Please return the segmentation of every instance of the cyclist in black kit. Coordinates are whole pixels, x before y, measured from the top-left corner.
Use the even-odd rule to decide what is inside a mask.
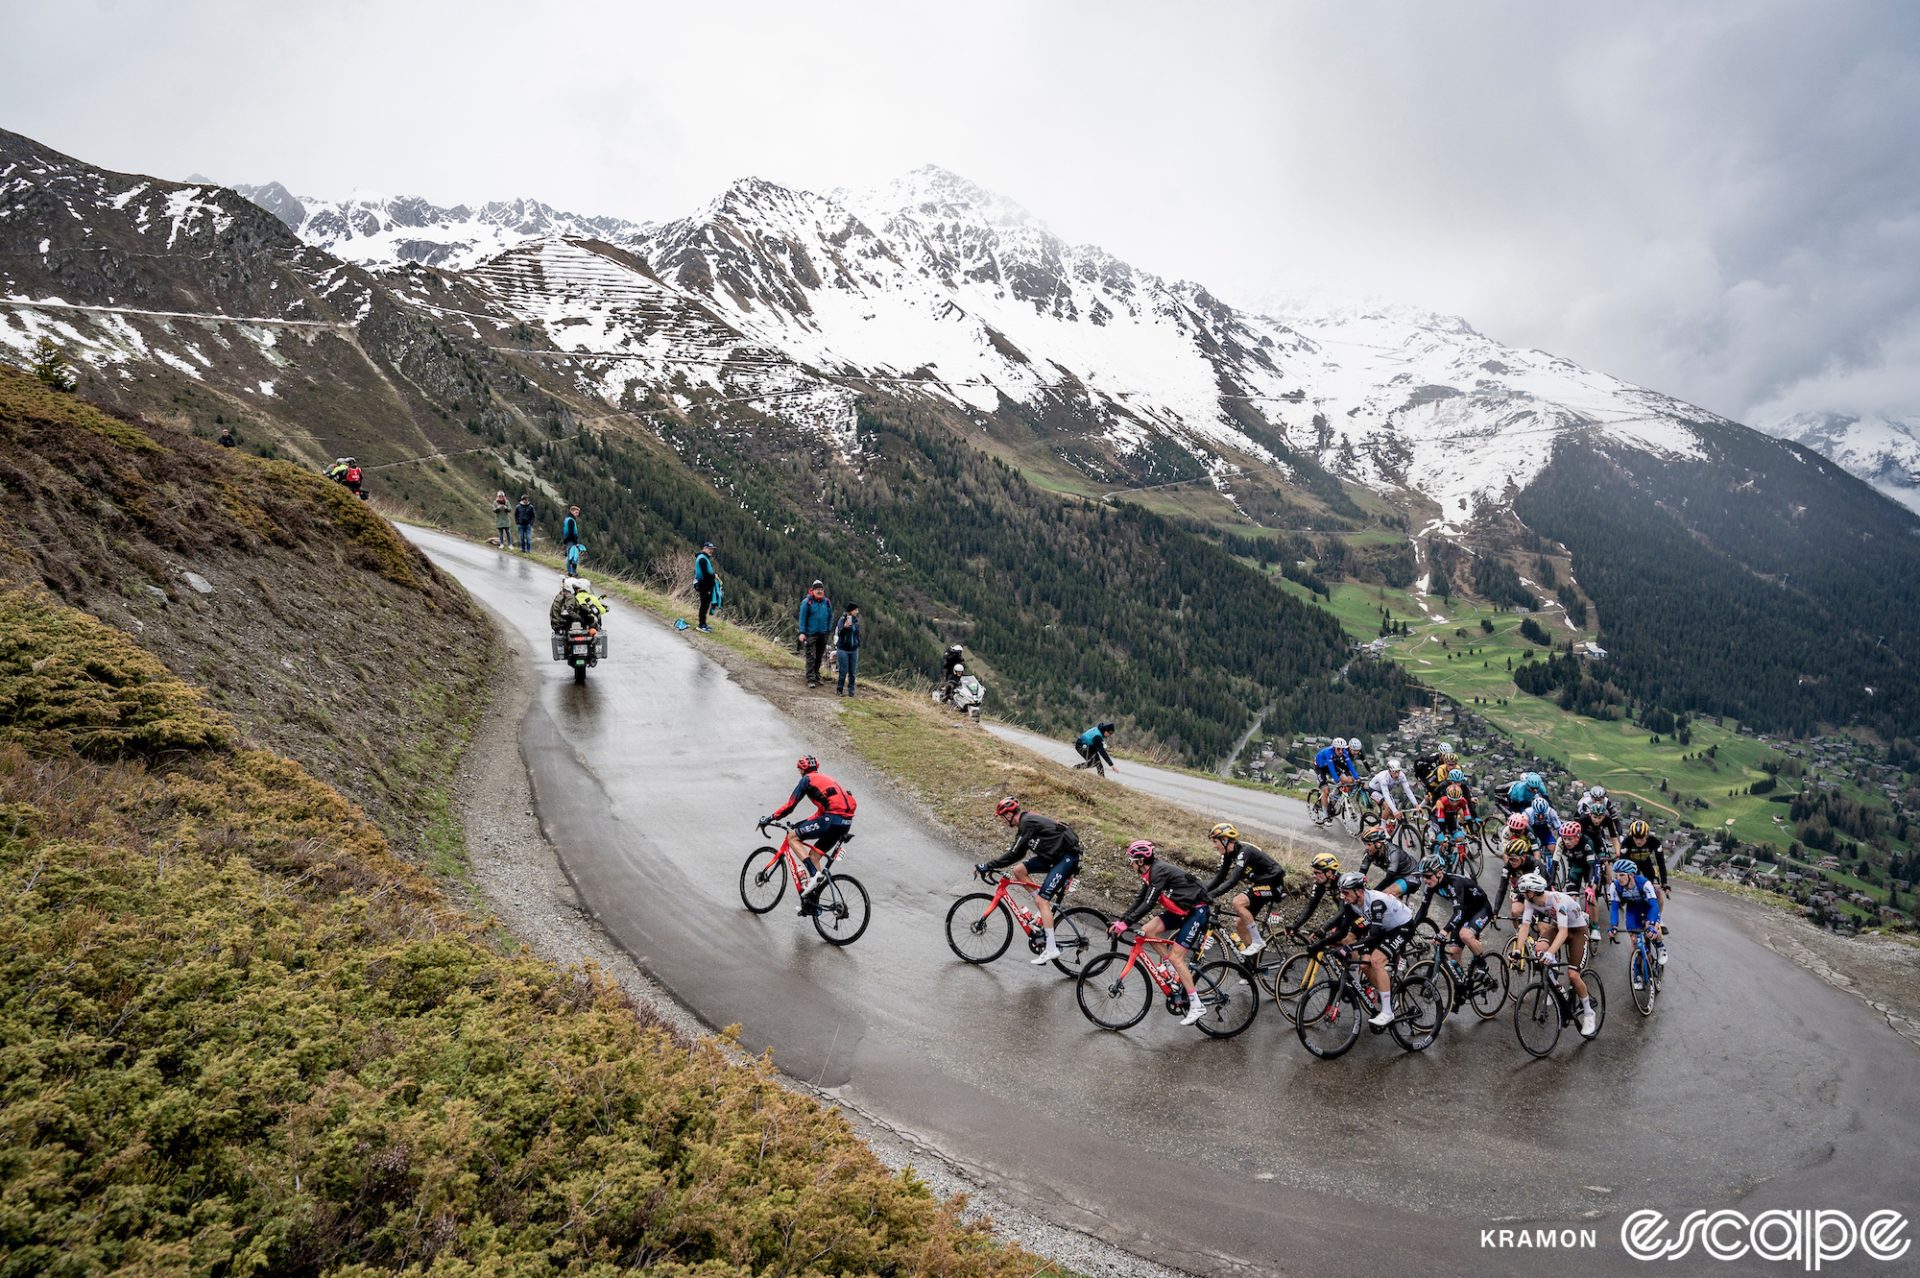
[[[1007,796],[999,801],[994,812],[1006,824],[1016,828],[1016,839],[1008,851],[991,861],[975,865],[975,872],[984,878],[988,871],[1003,869],[1026,858],[1019,872],[1008,877],[1014,882],[1036,890],[1036,907],[1044,930],[1046,943],[1043,953],[1031,962],[1039,967],[1061,956],[1056,940],[1052,905],[1058,903],[1079,866],[1083,851],[1075,832],[1063,822],[1035,813],[1023,813],[1018,800]],[[1044,880],[1038,883],[1030,876],[1044,873]]]
[[[1284,891],[1285,869],[1261,848],[1241,840],[1237,828],[1223,821],[1212,828],[1209,837],[1222,856],[1221,866],[1204,890],[1210,900],[1217,899],[1245,880],[1247,889],[1229,899],[1236,916],[1235,931],[1240,941],[1239,954],[1244,957],[1258,953],[1267,943],[1266,936],[1258,932],[1254,922],[1254,912],[1277,900]]]
[[[1284,929],[1297,940],[1301,937],[1301,930],[1312,917],[1328,894],[1334,890],[1341,868],[1341,863],[1335,854],[1322,852],[1314,857],[1311,864],[1311,882],[1305,906],[1298,917]]]
[[[1477,881],[1469,875],[1448,873],[1444,857],[1429,853],[1421,862],[1420,869],[1425,891],[1414,921],[1414,926],[1427,917],[1436,897],[1448,899],[1452,907],[1451,916],[1441,929],[1447,957],[1457,969],[1462,946],[1479,958],[1486,957],[1480,936],[1494,916],[1493,904]],[[1464,992],[1465,981],[1455,980],[1455,1009]]]

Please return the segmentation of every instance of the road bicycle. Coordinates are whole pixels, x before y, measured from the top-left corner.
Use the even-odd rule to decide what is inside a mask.
[[[1460,874],[1478,881],[1484,864],[1484,851],[1478,836],[1469,830],[1464,823],[1458,830],[1450,832],[1443,826],[1429,822],[1425,828],[1428,850],[1441,855],[1448,874]]]
[[[1508,1000],[1510,988],[1510,964],[1492,950],[1482,954],[1474,954],[1462,945],[1460,956],[1447,955],[1443,940],[1437,960],[1438,969],[1447,979],[1451,998],[1448,1005],[1451,1011],[1467,1005],[1484,1021],[1495,1017]]]
[[[824,858],[794,834],[792,824],[776,821],[759,824],[763,837],[770,825],[787,832],[779,847],[762,846],[750,853],[741,870],[739,888],[743,904],[754,914],[767,914],[782,900],[790,878],[802,894],[814,891],[813,925],[823,940],[834,946],[847,946],[861,937],[870,921],[870,896],[856,878],[833,870],[853,836],[849,834]],[[801,861],[802,853],[814,853],[818,871],[810,884]]]
[[[1104,1029],[1120,1031],[1138,1024],[1148,1014],[1156,987],[1169,1013],[1184,1018],[1190,1005],[1170,959],[1150,951],[1175,945],[1171,938],[1151,938],[1135,932],[1127,951],[1111,950],[1089,960],[1076,983],[1076,999],[1087,1020]],[[1193,971],[1196,993],[1210,1011],[1195,1025],[1208,1037],[1229,1039],[1249,1028],[1259,1011],[1258,989],[1251,970],[1238,961],[1219,959],[1200,964]]]
[[[1351,835],[1357,834],[1361,824],[1363,811],[1360,801],[1354,795],[1355,783],[1350,779],[1341,779],[1331,801],[1323,800],[1321,788],[1316,787],[1309,798],[1309,813],[1317,824],[1326,824],[1336,821]]]
[[[1350,947],[1337,947],[1334,958],[1321,964],[1321,971],[1300,996],[1295,1011],[1295,1031],[1303,1046],[1318,1059],[1333,1059],[1345,1054],[1357,1042],[1363,1025],[1380,1033],[1383,1027],[1366,1024],[1379,1009],[1378,999],[1361,969],[1359,955]],[[1422,1052],[1437,1039],[1447,1012],[1442,993],[1429,973],[1410,968],[1402,972],[1397,961],[1390,969],[1389,978],[1396,1013],[1386,1028],[1405,1051]]]
[[[1651,1016],[1659,994],[1663,970],[1658,954],[1658,942],[1652,935],[1650,929],[1619,929],[1628,931],[1633,939],[1629,961],[1632,1001],[1643,1016]],[[1618,930],[1609,932],[1609,943],[1618,944]]]
[[[1542,957],[1529,949],[1524,962],[1535,975],[1515,999],[1514,1018],[1516,1033],[1522,1048],[1537,1059],[1551,1054],[1565,1028],[1577,1027],[1580,1014],[1580,1000],[1564,977],[1565,965]],[[1589,993],[1595,1015],[1595,1027],[1592,1035],[1581,1035],[1588,1041],[1598,1036],[1604,1026],[1606,1007],[1604,984],[1599,975],[1583,966],[1581,975]]]
[[[973,892],[955,900],[946,917],[946,935],[950,947],[961,960],[976,965],[991,963],[1007,951],[1017,928],[1024,937],[1030,953],[1036,957],[1045,951],[1046,937],[1036,908],[1021,903],[1010,889],[1022,886],[1037,898],[1040,885],[1025,883],[988,869],[976,876],[995,887],[993,893]],[[1064,975],[1076,977],[1107,932],[1108,920],[1101,912],[1085,907],[1054,911],[1056,945],[1062,953],[1052,963]],[[1060,894],[1063,898],[1079,880],[1074,875]]]

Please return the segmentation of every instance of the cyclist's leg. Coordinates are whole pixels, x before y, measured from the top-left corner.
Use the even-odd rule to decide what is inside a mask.
[[[1046,870],[1045,878],[1039,887],[1036,905],[1043,926],[1051,933],[1054,923],[1054,904],[1064,893],[1067,883],[1078,868],[1078,856],[1069,853],[1049,865],[1035,866],[1036,858],[1027,862],[1025,868],[1030,871]]]
[[[1210,908],[1203,905],[1192,911],[1183,918],[1173,918],[1163,913],[1156,921],[1162,925],[1162,935],[1170,936],[1176,942],[1168,948],[1168,954],[1183,988],[1190,997],[1195,995],[1195,985],[1188,959],[1189,952],[1206,930]]]
[[[1569,929],[1565,952],[1568,973],[1576,994],[1585,1006],[1590,997],[1588,988],[1581,974],[1580,967],[1585,956],[1590,933],[1588,928]]]

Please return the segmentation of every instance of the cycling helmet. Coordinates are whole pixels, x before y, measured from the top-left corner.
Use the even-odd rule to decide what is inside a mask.
[[[1508,839],[1503,848],[1503,855],[1508,858],[1525,857],[1532,855],[1532,845],[1526,838],[1522,837]]]
[[[1223,822],[1214,825],[1210,833],[1211,839],[1233,842],[1238,842],[1240,836],[1237,827],[1229,823]]]
[[[1544,789],[1544,783],[1539,773],[1530,771],[1524,774],[1522,780],[1527,786],[1537,789]]]
[[[1525,834],[1529,828],[1529,824],[1524,813],[1515,813],[1509,816],[1507,823],[1507,829],[1514,834]]]
[[[1597,800],[1604,800],[1607,796],[1606,787],[1597,785],[1590,788],[1587,793],[1589,798]]]
[[[1332,748],[1337,749],[1345,749],[1349,746],[1347,739],[1343,737],[1337,737],[1333,739]]]
[[[1002,817],[1017,814],[1021,811],[1021,806],[1018,800],[1010,796],[998,801],[995,808],[996,815]]]
[[[1403,763],[1401,759],[1397,758],[1393,758],[1388,760],[1387,766],[1390,773],[1400,773],[1403,769]]]
[[[1363,843],[1371,844],[1387,842],[1388,836],[1383,828],[1377,824],[1362,832],[1361,837]]]
[[[818,770],[819,764],[818,758],[810,754],[801,756],[796,760],[796,768],[802,773],[811,773]]]
[[[1312,861],[1312,870],[1319,872],[1338,872],[1340,868],[1340,859],[1332,853],[1323,852],[1315,856]]]
[[[1359,753],[1363,752],[1362,740],[1355,738],[1350,738],[1348,744],[1349,750],[1354,753]]]
[[[1342,892],[1365,887],[1365,877],[1362,873],[1355,871],[1349,871],[1341,875],[1338,881],[1338,890]]]
[[[1456,782],[1452,782],[1447,785],[1445,792],[1447,797],[1457,800],[1463,798],[1464,792],[1460,783]]]
[[[1650,828],[1644,820],[1635,820],[1629,825],[1627,833],[1629,838],[1640,840],[1647,838],[1650,833]]]
[[[1443,756],[1451,756],[1453,752],[1452,744],[1447,742],[1443,742],[1438,745],[1438,753]]]
[[[1516,884],[1516,889],[1523,894],[1529,894],[1547,891],[1547,885],[1545,879],[1540,874],[1530,872],[1519,877]]]
[[[946,650],[948,655],[956,655],[963,653],[963,647],[959,644],[952,644]]]
[[[1136,862],[1142,862],[1152,860],[1156,855],[1156,847],[1151,841],[1143,840],[1136,840],[1127,846],[1125,853],[1129,860]]]
[[[1638,866],[1630,859],[1622,858],[1615,861],[1612,866],[1612,872],[1616,874],[1634,874],[1638,872]]]
[[[1584,840],[1584,829],[1577,821],[1567,821],[1561,825],[1559,832],[1559,839],[1562,844],[1578,844]]]
[[[1435,853],[1429,853],[1421,860],[1419,868],[1422,874],[1444,874],[1446,870],[1446,863],[1442,857]]]
[[[1456,767],[1449,770],[1445,779],[1450,782],[1463,784],[1467,781],[1467,777],[1463,770]]]
[[[1115,724],[1108,722],[1104,722],[1096,725],[1103,734],[1109,734],[1115,732]]]

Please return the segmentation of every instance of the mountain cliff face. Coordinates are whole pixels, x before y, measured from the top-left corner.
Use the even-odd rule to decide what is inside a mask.
[[[1830,413],[1802,413],[1762,424],[1767,433],[1812,449],[1916,512],[1920,512],[1920,418]]]

